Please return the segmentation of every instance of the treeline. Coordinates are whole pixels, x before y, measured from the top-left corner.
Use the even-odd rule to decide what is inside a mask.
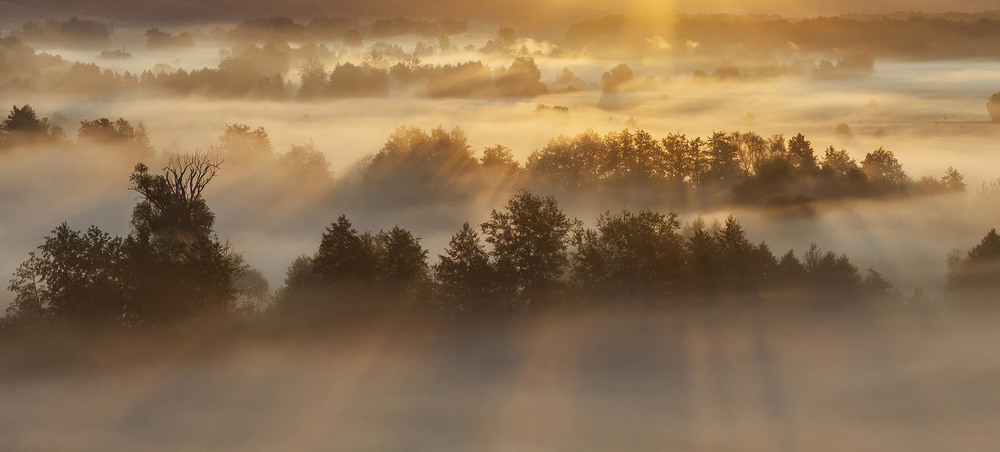
[[[0,68],[10,67],[11,71],[0,76],[0,91],[56,92],[72,96],[95,97],[115,97],[142,92],[156,95],[199,96],[211,98],[280,100],[329,98],[386,97],[396,92],[438,98],[534,97],[548,92],[538,67],[531,57],[513,57],[510,66],[492,68],[479,61],[440,65],[424,64],[416,57],[395,46],[377,43],[364,55],[362,64],[340,63],[328,71],[317,56],[328,55],[330,50],[317,46],[295,49],[269,44],[261,47],[250,45],[238,47],[216,67],[191,70],[164,68],[137,73],[112,71],[91,63],[69,63],[58,57],[36,55],[33,49],[12,37],[0,39]],[[299,67],[299,87],[287,82],[283,75],[297,58],[304,61]]]
[[[845,150],[828,147],[820,158],[802,133],[788,139],[781,135],[765,138],[753,132],[718,132],[706,138],[673,134],[657,139],[644,130],[612,132],[602,135],[592,131],[552,139],[544,147],[530,154],[523,165],[514,158],[512,150],[500,145],[486,148],[477,159],[460,128],[449,132],[439,128],[428,133],[416,128],[397,128],[381,151],[372,156],[361,170],[364,191],[375,200],[380,198],[405,202],[475,193],[487,186],[501,185],[557,193],[564,199],[585,199],[604,196],[615,199],[625,196],[659,205],[712,205],[731,203],[783,207],[808,206],[813,200],[866,197],[873,198],[960,192],[965,191],[964,175],[949,167],[943,176],[914,179],[907,174],[892,151],[880,148],[868,153],[859,163]]]
[[[108,324],[135,325],[185,320],[195,321],[233,312],[237,292],[236,280],[248,270],[241,257],[213,233],[214,216],[201,194],[205,187],[214,177],[219,167],[219,162],[201,155],[175,156],[160,175],[153,173],[143,164],[138,164],[129,179],[128,188],[140,195],[131,218],[131,233],[126,237],[114,237],[93,226],[85,232],[71,230],[65,223],[56,228],[15,272],[8,288],[17,295],[3,320],[7,324],[28,324],[51,320],[79,324]]]
[[[894,15],[863,15],[793,19],[770,16],[715,14],[679,14],[666,17],[637,17],[611,16],[583,21],[570,26],[559,43],[561,51],[573,54],[583,52],[594,55],[640,56],[674,51],[693,52],[710,55],[729,53],[767,55],[781,55],[796,51],[839,54],[865,54],[878,57],[925,59],[974,58],[996,58],[992,48],[1000,42],[1000,19],[994,14],[973,15],[901,14]],[[661,40],[650,39],[659,36]]]
[[[778,259],[764,243],[751,243],[739,223],[731,217],[724,224],[706,225],[701,219],[683,227],[676,214],[644,210],[602,214],[593,229],[584,228],[581,222],[564,215],[554,197],[541,197],[522,190],[513,196],[503,209],[492,211],[489,220],[476,227],[465,222],[433,266],[428,264],[425,251],[412,233],[398,227],[377,233],[357,231],[346,217],[340,217],[326,230],[315,254],[298,258],[288,270],[285,285],[275,301],[276,312],[311,317],[318,313],[373,308],[349,305],[357,297],[375,305],[380,302],[424,305],[429,308],[456,313],[521,312],[573,304],[658,305],[706,299],[727,294],[754,294],[792,291],[808,299],[822,294],[847,301],[893,296],[891,285],[872,269],[862,276],[846,256],[825,252],[813,245],[800,259],[791,250]]]
[[[115,237],[94,227],[80,232],[63,223],[16,270],[8,287],[16,297],[0,323],[9,328],[49,323],[137,327],[179,322],[207,323],[250,315],[283,321],[325,324],[358,316],[409,315],[486,315],[589,306],[671,306],[698,303],[735,296],[752,299],[813,300],[832,304],[900,297],[876,270],[861,272],[846,256],[820,250],[815,244],[803,253],[774,254],[766,242],[753,242],[735,218],[710,225],[700,219],[683,225],[676,213],[637,209],[603,213],[590,228],[563,213],[553,196],[542,197],[521,189],[479,226],[465,222],[432,264],[418,237],[400,226],[378,232],[357,230],[346,216],[339,217],[321,234],[319,249],[290,263],[283,286],[272,294],[262,274],[250,267],[214,230],[214,217],[202,193],[220,169],[220,160],[201,155],[174,155],[159,173],[139,163],[129,178],[128,188],[139,195],[127,237]],[[990,299],[1000,287],[1000,236],[993,230],[969,252],[956,251],[948,260],[949,293]],[[263,131],[235,126],[220,145],[269,147]]]
[[[48,118],[40,118],[30,104],[21,107],[13,106],[9,114],[0,124],[0,152],[9,150],[19,147],[44,145],[65,146],[71,144],[62,127],[50,125]],[[144,125],[140,123],[135,125],[123,118],[112,120],[107,117],[98,119],[81,121],[76,133],[78,144],[98,145],[107,148],[115,148],[132,152],[135,157],[143,158],[151,154],[154,149],[151,144]]]
[[[354,65],[350,63],[337,64],[329,73],[317,59],[307,60],[299,69],[301,83],[296,97],[303,99],[365,97],[386,97],[392,92],[409,92],[420,93],[432,98],[482,98],[505,97],[533,97],[547,93],[547,87],[541,80],[541,72],[531,57],[515,57],[510,66],[493,69],[477,60],[458,64],[433,65],[421,64],[417,61],[399,62],[386,69],[384,63]]]
[[[863,277],[847,258],[813,247],[800,258],[790,251],[778,259],[764,243],[751,243],[737,221],[730,217],[724,225],[707,226],[701,219],[683,228],[675,213],[663,214],[647,210],[603,214],[591,230],[562,213],[555,199],[520,191],[476,229],[465,222],[433,266],[428,263],[428,252],[411,232],[397,226],[387,231],[359,233],[345,216],[340,217],[323,232],[317,252],[293,261],[273,303],[264,307],[268,283],[213,232],[214,216],[201,193],[219,170],[219,161],[202,155],[177,155],[157,174],[140,162],[129,178],[129,189],[139,194],[128,237],[114,237],[94,227],[82,232],[62,224],[17,268],[8,288],[16,295],[2,322],[10,327],[49,322],[133,326],[162,324],[180,321],[209,322],[240,314],[269,313],[283,318],[316,319],[328,315],[384,314],[393,309],[421,312],[471,313],[493,311],[519,312],[586,301],[598,303],[666,303],[725,294],[793,289],[811,294],[834,294],[847,300],[890,295],[891,286],[872,270]]]
[[[879,198],[935,194],[966,191],[963,174],[949,167],[940,178],[926,176],[916,179],[908,175],[892,151],[880,148],[866,154],[859,163],[844,149],[827,148],[820,157],[802,133],[787,139],[782,134],[766,138],[753,132],[717,132],[705,138],[673,133],[659,139],[644,130],[612,132],[602,135],[590,130],[577,135],[557,137],[529,155],[523,164],[515,159],[512,150],[501,145],[485,148],[478,158],[461,127],[449,132],[440,127],[429,131],[402,126],[391,134],[382,148],[357,164],[348,176],[370,202],[412,203],[469,199],[499,187],[558,193],[564,200],[626,196],[656,205],[694,206],[736,204],[776,207],[807,207],[815,200],[854,198]],[[275,154],[265,129],[230,123],[212,149],[229,162],[239,166],[279,164],[307,180],[330,184],[328,161],[314,143],[295,146],[281,156]],[[0,125],[0,150],[35,144],[66,143],[65,133],[27,105],[14,108]],[[140,151],[139,158],[153,150],[142,124],[135,126],[125,119],[82,120],[76,141],[123,146]]]

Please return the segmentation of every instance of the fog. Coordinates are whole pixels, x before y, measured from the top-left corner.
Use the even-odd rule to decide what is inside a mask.
[[[395,126],[408,125],[424,128],[462,126],[478,156],[486,146],[507,145],[522,164],[529,154],[559,135],[574,135],[590,128],[602,133],[639,126],[660,138],[674,132],[705,137],[715,131],[750,130],[764,135],[804,133],[818,152],[828,146],[845,149],[857,159],[881,146],[894,151],[911,177],[940,176],[949,165],[965,174],[970,193],[953,200],[922,199],[822,205],[823,215],[791,220],[735,211],[740,219],[762,225],[752,229],[778,249],[804,250],[813,242],[871,262],[889,263],[883,270],[899,276],[892,281],[907,293],[919,284],[924,290],[939,291],[943,283],[942,269],[948,250],[967,246],[998,220],[994,210],[967,206],[978,186],[997,178],[1000,167],[992,156],[999,131],[986,114],[984,95],[1000,82],[990,70],[995,62],[960,61],[956,62],[879,62],[874,76],[860,80],[822,81],[789,79],[720,83],[675,80],[654,90],[618,93],[621,108],[601,109],[602,93],[598,90],[540,96],[532,99],[484,100],[397,98],[305,102],[207,101],[196,99],[157,99],[153,109],[148,99],[78,102],[47,96],[13,95],[10,104],[28,103],[71,133],[80,120],[99,117],[124,118],[145,124],[154,146],[187,151],[212,147],[228,122],[265,128],[277,154],[312,140],[327,157],[333,177],[344,177],[356,161],[379,150]],[[480,222],[504,197],[495,195],[482,205],[457,206],[444,220],[439,214],[424,216],[419,205],[400,212],[372,210],[322,202],[279,217],[263,214],[300,196],[292,186],[275,194],[274,207],[244,198],[245,186],[255,183],[239,169],[225,166],[217,184],[208,188],[208,201],[218,215],[219,230],[277,285],[292,258],[313,251],[323,227],[341,213],[348,213],[363,226],[375,230],[397,224],[414,230],[432,252],[439,250],[464,219]],[[46,166],[51,172],[52,160],[21,151],[4,156],[4,183],[27,195],[8,196],[3,211],[32,211],[30,216],[5,217],[4,226],[15,238],[3,251],[4,270],[8,275],[48,230],[65,220],[78,229],[93,224],[117,233],[127,233],[127,216],[134,198],[125,188],[131,159],[93,159],[81,151],[55,152],[68,173],[53,179],[25,177]],[[594,218],[598,212],[630,206],[626,199],[613,205],[590,205],[572,213],[582,219]],[[537,113],[538,104],[567,106],[569,118]],[[726,217],[733,209],[680,212],[688,216]],[[834,135],[834,125],[845,121],[853,131],[850,138]],[[78,170],[78,160],[97,167],[100,176]],[[658,68],[637,66],[638,73],[655,73]],[[900,268],[891,262],[921,262]],[[543,75],[557,71],[541,64]],[[873,248],[874,236],[882,245]]]
[[[991,94],[1000,90],[1000,59],[993,51],[997,2],[733,2],[573,2],[551,1],[523,15],[512,5],[441,1],[347,4],[327,2],[247,2],[237,14],[228,2],[149,2],[147,10],[110,2],[26,2],[0,0],[0,97],[1,107],[30,105],[53,128],[31,141],[17,142],[0,127],[0,274],[11,275],[63,221],[76,231],[94,225],[116,237],[136,234],[134,207],[146,197],[129,178],[139,161],[158,173],[177,152],[219,157],[221,169],[202,194],[215,219],[212,231],[270,283],[262,298],[277,306],[295,258],[317,255],[327,227],[344,214],[358,231],[411,230],[433,266],[465,221],[477,230],[521,188],[553,196],[568,217],[594,229],[599,214],[627,209],[677,213],[681,228],[738,220],[751,244],[764,242],[777,257],[792,249],[800,258],[813,246],[847,256],[862,275],[870,268],[891,284],[891,296],[878,304],[833,303],[820,296],[751,291],[722,301],[633,308],[572,308],[571,299],[552,311],[462,323],[461,316],[337,318],[321,334],[260,316],[234,317],[218,329],[199,323],[87,333],[77,325],[7,333],[0,327],[0,449],[115,450],[121,449],[474,450],[988,450],[996,426],[996,312],[950,292],[949,255],[965,253],[1000,223],[1000,162],[995,155],[1000,128],[986,109]],[[716,132],[754,132],[762,138],[803,134],[820,160],[828,148],[845,151],[858,164],[879,147],[893,152],[911,184],[901,192],[805,193],[804,198],[738,197],[748,185],[712,185],[681,177],[676,185],[560,186],[532,173],[542,152],[592,131],[600,138],[625,130],[648,132],[656,142],[680,135],[707,143]],[[871,26],[895,11],[921,11],[933,17],[922,22],[893,14],[895,41],[782,40],[800,21],[771,34],[753,28],[770,16],[744,16],[755,37],[729,41],[690,24],[732,19],[710,14],[783,14],[792,19],[853,12],[827,38]],[[448,160],[376,160],[403,141],[415,149],[420,135],[468,146],[476,160],[498,144],[509,149],[520,174]],[[88,140],[79,133],[82,122],[101,118],[143,126],[151,147]],[[108,42],[85,43],[57,26],[74,14],[90,28],[109,28]],[[225,142],[235,124],[266,132],[269,146]],[[950,166],[964,176],[965,190],[925,189],[945,176]],[[327,30],[308,24],[322,15],[351,17]],[[375,21],[391,17],[411,18],[390,34]],[[152,27],[166,34],[167,44],[146,46]],[[14,305],[14,283],[0,294],[0,309]],[[947,24],[926,38],[913,23]],[[291,17],[264,25],[246,21],[271,15]]]
[[[993,383],[997,363],[996,317],[828,311],[821,315],[791,314],[784,310],[744,307],[641,314],[564,315],[465,331],[371,325],[346,337],[291,340],[272,337],[213,342],[212,336],[174,343],[184,332],[165,336],[157,358],[141,354],[155,339],[143,336],[131,344],[104,339],[99,351],[71,345],[75,370],[52,371],[44,361],[67,359],[61,348],[31,357],[7,354],[3,380],[0,446],[12,449],[32,448],[70,450],[128,449],[355,450],[430,450],[454,448],[485,450],[601,450],[624,447],[634,450],[841,450],[846,447],[890,451],[933,451],[951,447],[987,451],[994,445],[998,396]]]

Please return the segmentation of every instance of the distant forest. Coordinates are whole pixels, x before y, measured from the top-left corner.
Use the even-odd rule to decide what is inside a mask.
[[[809,76],[820,80],[871,75],[877,58],[929,59],[998,58],[994,50],[1000,42],[1000,18],[989,14],[818,17],[799,21],[772,16],[678,15],[661,20],[614,16],[582,21],[569,26],[563,35],[553,36],[548,57],[567,58],[582,57],[609,61],[609,69],[600,80],[584,81],[566,68],[555,80],[543,81],[534,59],[544,54],[527,49],[522,38],[514,28],[502,28],[482,45],[459,49],[449,38],[469,31],[469,25],[462,20],[380,19],[365,23],[354,17],[317,17],[300,23],[288,17],[276,16],[246,20],[231,28],[171,34],[154,27],[146,32],[147,49],[189,48],[202,41],[225,47],[217,67],[183,68],[161,65],[136,73],[111,71],[92,63],[70,62],[46,53],[36,53],[33,45],[94,49],[102,59],[130,58],[131,52],[108,50],[114,30],[102,22],[72,18],[66,21],[27,22],[0,39],[0,91],[54,92],[85,97],[114,97],[139,92],[158,95],[261,99],[300,99],[382,97],[399,94],[444,98],[532,97],[547,93],[600,88],[608,95],[627,87],[639,88],[667,81],[633,72],[624,61],[654,57],[718,57],[719,65],[693,71],[691,80],[739,81],[781,76]],[[483,58],[448,64],[427,64],[421,58],[460,51],[479,53]],[[400,35],[419,38],[413,50],[381,41]],[[509,65],[494,68],[482,62],[489,55],[509,58]],[[738,68],[731,60],[750,57],[764,62]],[[298,79],[288,79],[294,69]]]
[[[523,170],[503,147],[488,148],[480,160],[475,159],[461,131],[400,128],[367,163],[360,181],[368,189],[435,197],[461,174],[528,174],[532,178],[481,224],[464,223],[435,260],[411,231],[399,226],[377,231],[358,231],[346,216],[336,217],[320,235],[319,249],[290,263],[283,285],[272,293],[266,279],[215,233],[213,213],[202,193],[223,166],[219,156],[174,153],[160,171],[139,162],[126,185],[138,195],[127,237],[115,237],[94,227],[79,232],[65,223],[56,227],[16,270],[8,288],[16,297],[3,318],[3,327],[13,329],[42,324],[149,326],[180,322],[210,322],[250,317],[319,324],[383,315],[507,315],[580,306],[616,307],[669,306],[707,303],[730,296],[821,303],[858,303],[902,299],[875,269],[860,270],[845,256],[811,246],[808,250],[775,254],[765,242],[753,242],[735,217],[712,225],[699,219],[683,225],[676,213],[644,209],[604,212],[590,227],[564,214],[555,196],[539,196],[534,177],[553,188],[617,187],[624,184],[654,191],[670,187],[729,182],[735,191],[759,195],[776,173],[836,192],[875,194],[898,193],[928,185],[939,191],[965,189],[957,172],[921,183],[910,181],[889,151],[872,151],[860,165],[834,150],[818,162],[808,142],[800,134],[789,141],[722,132],[703,143],[676,135],[658,141],[641,131],[559,138],[531,156]],[[1000,270],[1000,239],[994,229],[976,247],[948,256],[948,293],[989,299],[997,294]],[[0,127],[0,144],[7,153],[36,143],[68,147],[71,143],[28,106],[15,107]],[[273,166],[270,143],[264,130],[231,124],[212,151],[232,161],[235,170],[254,161]],[[142,126],[103,118],[81,122],[77,140],[149,155],[152,151]],[[303,167],[326,164],[317,150],[302,145],[285,154]]]
[[[673,133],[659,139],[644,130],[624,130],[601,135],[589,129],[575,136],[557,136],[519,163],[512,150],[502,145],[486,147],[478,158],[461,127],[448,131],[439,127],[429,131],[403,126],[392,132],[381,149],[360,161],[336,182],[329,176],[329,165],[322,151],[311,143],[295,146],[281,156],[275,153],[265,129],[230,123],[211,150],[237,169],[257,166],[280,167],[291,178],[343,191],[363,192],[370,203],[382,204],[471,199],[498,187],[554,193],[563,199],[618,198],[625,196],[651,204],[668,204],[692,208],[732,204],[765,206],[789,213],[809,214],[814,200],[865,198],[871,199],[931,195],[966,191],[964,176],[955,168],[947,168],[940,177],[910,177],[892,151],[880,147],[866,154],[859,163],[845,150],[828,146],[820,156],[804,135],[764,137],[754,132],[717,132],[705,138]],[[0,154],[25,146],[43,145],[59,148],[73,145],[64,131],[40,117],[30,105],[14,106],[0,126]],[[138,159],[147,159],[154,151],[143,124],[134,125],[124,118],[83,120],[78,130],[76,144],[110,146]],[[542,113],[560,114],[558,110],[540,106]]]

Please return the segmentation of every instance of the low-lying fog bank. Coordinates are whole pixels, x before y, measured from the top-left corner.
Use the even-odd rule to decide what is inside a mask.
[[[14,450],[442,450],[597,450],[818,451],[871,450],[887,451],[992,450],[1000,421],[995,408],[1000,401],[995,381],[1000,354],[994,345],[1000,337],[996,312],[875,306],[805,309],[736,303],[652,312],[559,312],[514,320],[462,324],[392,320],[350,326],[325,335],[184,328],[116,334],[63,332],[4,341],[0,347],[0,448]]]

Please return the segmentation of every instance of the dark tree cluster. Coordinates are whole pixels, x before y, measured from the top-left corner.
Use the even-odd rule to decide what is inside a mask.
[[[190,33],[184,32],[174,35],[156,28],[152,28],[146,31],[145,35],[147,39],[146,44],[147,49],[157,49],[185,47],[194,47],[194,38]]]
[[[0,43],[0,67],[19,65],[8,73],[0,73],[0,90],[52,92],[85,97],[115,97],[138,91],[162,95],[199,96],[214,98],[286,100],[290,98],[309,99],[388,97],[392,93],[411,92],[434,98],[534,97],[549,91],[541,79],[541,71],[531,57],[515,56],[509,66],[492,68],[479,61],[441,65],[421,64],[416,52],[408,53],[396,45],[376,43],[364,55],[364,63],[339,63],[328,71],[320,60],[332,58],[332,52],[324,46],[309,44],[294,49],[285,44],[268,43],[264,45],[243,44],[236,46],[218,66],[191,70],[164,68],[135,74],[128,71],[118,73],[91,63],[68,63],[57,57],[39,55],[13,38],[4,38]],[[296,93],[282,77],[298,61],[300,85]],[[6,62],[4,47],[11,47],[12,62]],[[166,33],[149,30],[151,40]]]
[[[857,196],[881,196],[911,192],[928,194],[965,190],[961,174],[950,167],[941,179],[926,178],[915,182],[905,172],[892,152],[881,148],[867,154],[860,164],[843,151],[829,147],[819,159],[808,140],[800,134],[786,140],[781,134],[766,138],[752,132],[718,132],[707,138],[690,138],[680,134],[671,134],[662,139],[655,139],[648,132],[624,130],[601,136],[591,130],[572,137],[560,136],[529,156],[526,166],[527,176],[531,183],[559,187],[572,191],[640,187],[675,194],[709,192],[722,188],[729,188],[734,202],[773,205],[801,204],[812,200]]]
[[[21,107],[13,106],[7,117],[0,125],[0,150],[8,149],[19,146],[55,143],[63,139],[65,135],[61,128],[50,125],[47,118],[39,118],[34,109],[29,104]]]
[[[144,157],[154,152],[143,123],[133,126],[131,122],[123,118],[112,121],[106,117],[93,120],[82,120],[77,131],[77,145],[90,144],[134,152],[137,156]],[[50,125],[47,118],[40,118],[30,104],[21,107],[13,106],[6,119],[0,125],[0,150],[10,149],[15,147],[52,144],[67,145],[65,133],[60,127]]]
[[[965,192],[964,175],[949,167],[941,178],[927,176],[913,181],[892,152],[881,147],[869,153],[859,163],[844,150],[827,149],[822,157],[817,156],[810,143],[801,133],[787,140],[781,134],[766,138],[752,132],[718,132],[706,138],[672,134],[658,140],[644,130],[612,132],[602,136],[593,131],[552,139],[545,147],[529,155],[523,168],[514,158],[510,149],[499,145],[485,149],[478,163],[460,128],[449,132],[439,128],[428,133],[413,127],[401,127],[392,134],[381,151],[369,157],[359,169],[361,186],[371,200],[384,199],[402,203],[467,199],[472,195],[501,186],[554,192],[567,199],[628,196],[656,204],[672,202],[676,205],[714,205],[730,203],[810,210],[812,201],[863,197],[878,198]]]
[[[208,321],[238,309],[236,281],[247,269],[241,257],[213,233],[214,216],[202,196],[203,189],[214,178],[220,163],[201,155],[177,155],[158,175],[139,163],[129,179],[129,189],[139,194],[139,201],[132,214],[132,232],[126,237],[114,237],[93,226],[85,232],[73,231],[65,223],[56,228],[16,271],[8,288],[16,295],[4,318],[4,323],[12,325],[46,322],[132,326],[160,324],[177,321]]]
[[[318,251],[312,256],[302,256],[294,261],[287,272],[284,288],[280,291],[277,308],[285,314],[299,314],[312,315],[318,312],[353,314],[378,311],[399,302],[427,301],[430,279],[427,252],[410,231],[397,227],[387,231],[359,233],[345,216],[341,216],[327,228],[322,237]],[[346,300],[357,301],[352,304]]]
[[[432,98],[533,97],[547,92],[546,85],[540,81],[541,73],[531,57],[516,57],[510,66],[493,69],[478,61],[455,64],[437,65],[420,64],[414,57],[408,56],[400,49],[393,58],[399,62],[387,68],[385,52],[374,50],[366,56],[369,61],[360,65],[349,63],[338,64],[330,72],[316,59],[309,59],[299,67],[301,86],[297,96],[306,99],[318,98],[373,97],[386,97],[392,92],[409,91],[422,92]]]
[[[96,144],[116,146],[130,148],[147,154],[152,152],[153,148],[148,137],[145,127],[142,123],[134,126],[127,120],[123,118],[112,121],[107,118],[100,118],[95,120],[83,120],[78,131],[78,142],[91,142]]]
[[[734,296],[767,298],[772,295],[837,303],[898,297],[889,283],[874,269],[862,275],[846,256],[822,251],[815,244],[799,257],[791,250],[778,258],[764,242],[753,243],[735,218],[708,226],[701,218],[684,226],[676,214],[644,210],[603,213],[590,229],[564,213],[553,196],[543,197],[521,190],[477,228],[465,222],[431,266],[427,251],[413,233],[397,226],[389,230],[359,232],[345,215],[338,218],[322,234],[317,252],[293,261],[269,314],[308,323],[405,313],[488,315],[580,306],[667,306],[705,302]],[[139,194],[128,237],[114,237],[92,226],[88,231],[74,231],[65,224],[58,226],[15,272],[8,288],[16,295],[4,318],[4,326],[52,323],[137,326],[186,321],[203,322],[260,311],[268,290],[266,281],[213,233],[214,217],[202,194],[217,173],[220,162],[201,155],[177,155],[158,174],[139,163],[129,179],[129,188]],[[949,290],[995,290],[1000,239],[992,230],[977,248],[949,260]],[[231,132],[254,139],[255,131],[236,125]],[[497,149],[490,166],[506,162],[504,151]]]
[[[966,298],[971,297],[978,300],[995,301],[1000,294],[1000,236],[995,229],[991,229],[982,239],[980,243],[967,251],[955,249],[949,257],[947,263],[947,288],[949,292]]]
[[[665,304],[709,299],[730,294],[758,294],[784,291],[805,298],[848,300],[875,299],[894,296],[891,285],[872,269],[863,277],[846,256],[822,251],[814,245],[800,258],[790,251],[778,259],[764,243],[751,243],[739,223],[731,217],[722,225],[706,226],[701,219],[683,228],[675,213],[664,214],[647,210],[602,214],[593,229],[587,229],[561,211],[555,199],[522,191],[513,196],[502,210],[493,210],[488,220],[476,228],[467,222],[454,234],[435,265],[426,264],[427,253],[411,233],[396,227],[391,232],[359,233],[343,215],[326,229],[316,255],[299,257],[290,267],[277,306],[287,312],[355,312],[359,309],[376,309],[381,300],[402,301],[411,308],[466,314],[497,314],[595,303],[603,305]]]

